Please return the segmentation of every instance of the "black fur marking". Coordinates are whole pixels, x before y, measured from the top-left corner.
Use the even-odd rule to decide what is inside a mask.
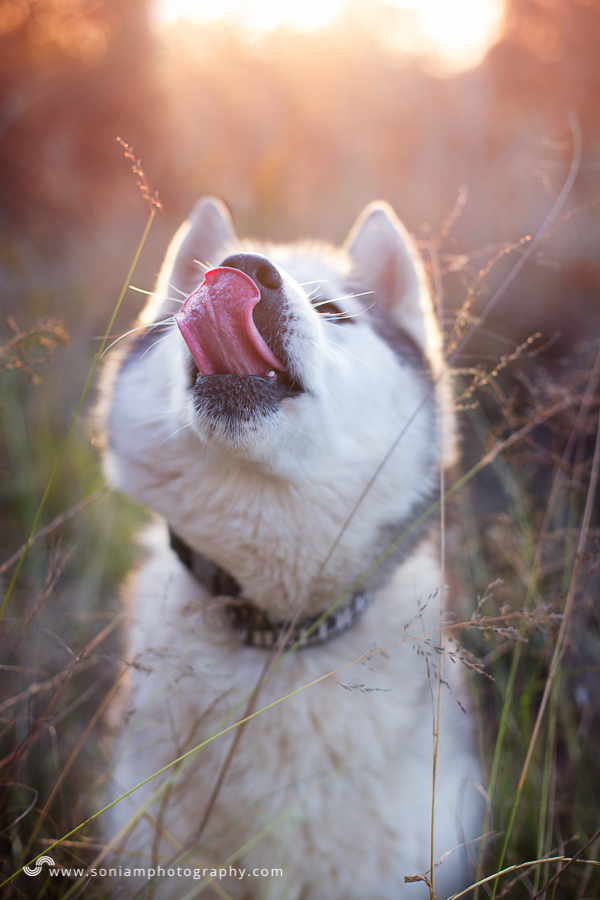
[[[168,526],[170,545],[181,561],[192,573],[203,586],[214,596],[228,596],[234,598],[239,597],[242,592],[241,587],[234,577],[222,568],[194,550]]]
[[[412,336],[399,326],[385,310],[377,306],[376,296],[372,307],[368,310],[367,314],[377,335],[382,338],[399,359],[428,380],[433,379],[430,365],[422,350]]]
[[[411,531],[400,543],[361,584],[361,588],[371,591],[382,587],[389,579],[398,566],[407,559],[426,536],[431,532],[432,524],[431,516],[427,518]],[[417,520],[440,499],[439,485],[430,489],[422,499],[415,504],[408,515],[398,522],[388,524],[380,528],[375,559],[384,552]]]

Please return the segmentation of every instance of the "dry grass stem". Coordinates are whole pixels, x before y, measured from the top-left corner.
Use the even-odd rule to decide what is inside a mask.
[[[149,205],[150,210],[161,211],[163,207],[158,195],[158,191],[152,191],[149,185],[141,163],[141,159],[135,157],[133,151],[133,147],[121,138],[117,136],[116,140],[123,147],[125,158],[131,161],[131,166],[133,173],[139,178],[136,182],[143,197]]]
[[[0,372],[16,369],[23,371],[34,384],[41,384],[41,380],[31,367],[54,361],[54,351],[59,345],[68,346],[70,341],[64,320],[56,318],[40,319],[33,325],[26,329],[21,329],[13,316],[7,316],[6,321],[14,336],[0,347]],[[45,356],[37,357],[31,357],[27,355],[31,346],[36,346],[43,350]]]

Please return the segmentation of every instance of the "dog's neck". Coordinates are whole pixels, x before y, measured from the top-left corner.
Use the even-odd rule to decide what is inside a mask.
[[[239,631],[246,645],[263,649],[277,649],[305,648],[324,643],[351,628],[372,600],[372,591],[355,592],[345,603],[341,603],[314,617],[292,617],[284,621],[272,620],[267,613],[250,600],[243,596],[241,587],[232,575],[197,552],[169,527],[171,547],[185,566],[211,595],[226,598],[224,605],[235,630]]]

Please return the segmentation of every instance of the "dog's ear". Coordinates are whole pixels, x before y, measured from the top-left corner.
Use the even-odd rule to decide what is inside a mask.
[[[238,243],[231,217],[226,207],[218,198],[204,197],[198,201],[190,216],[179,229],[169,247],[159,277],[156,290],[140,317],[141,322],[159,321],[174,311],[173,299],[184,299],[202,282],[206,269],[216,266]]]
[[[378,304],[382,304],[386,310],[430,358],[437,357],[440,345],[440,338],[425,275],[424,268],[412,239],[392,209],[386,202],[373,202],[365,208],[354,225],[344,246],[351,259],[352,267],[351,279],[353,289],[375,291],[373,298],[365,297],[367,304],[373,300]]]
[[[198,201],[188,220],[183,224],[172,241],[165,262],[165,269],[172,260],[170,284],[186,294],[190,293],[202,282],[205,269],[217,266],[230,247],[237,240],[231,217],[226,207],[218,198],[204,197]]]

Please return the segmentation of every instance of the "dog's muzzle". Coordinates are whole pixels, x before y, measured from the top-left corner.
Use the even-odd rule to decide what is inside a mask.
[[[284,294],[283,281],[278,269],[265,257],[256,254],[240,253],[226,258],[220,266],[206,272],[204,282],[185,301],[175,320],[192,356],[191,386],[196,392],[198,413],[229,419],[251,418],[273,412],[281,399],[303,393],[304,387],[289,369],[285,340],[290,328],[290,315]],[[230,394],[229,402],[223,397]]]

